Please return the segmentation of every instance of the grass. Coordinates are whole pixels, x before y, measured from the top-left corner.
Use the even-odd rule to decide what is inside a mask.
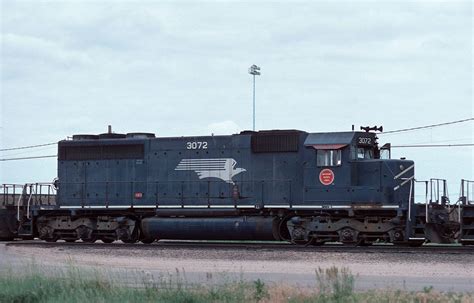
[[[124,281],[120,282],[121,277],[117,276],[115,281],[107,274],[99,272],[86,272],[71,265],[64,270],[48,273],[35,266],[30,267],[19,275],[11,271],[5,271],[0,274],[0,302],[24,303],[35,302],[168,302],[192,303],[205,302],[293,302],[297,303],[310,302],[375,302],[418,302],[422,303],[431,302],[457,302],[461,303],[474,302],[474,294],[450,293],[437,292],[430,287],[426,287],[422,292],[412,292],[396,290],[382,290],[362,292],[354,292],[355,277],[347,269],[334,267],[326,269],[317,269],[315,273],[315,289],[299,288],[287,285],[278,285],[268,286],[261,280],[250,282],[238,281],[209,286],[187,284],[184,272],[177,271],[175,278],[157,279],[147,272],[142,272],[136,282],[127,286]]]

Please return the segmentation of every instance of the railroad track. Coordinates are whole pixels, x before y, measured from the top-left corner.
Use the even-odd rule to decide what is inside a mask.
[[[99,250],[103,249],[126,250],[136,249],[143,250],[176,249],[201,250],[212,249],[241,251],[243,250],[262,251],[283,250],[287,251],[324,252],[363,253],[408,253],[431,254],[435,253],[440,254],[470,254],[474,255],[474,246],[446,245],[424,245],[420,247],[407,247],[390,245],[354,246],[347,246],[339,244],[326,244],[322,246],[300,246],[283,243],[240,242],[192,241],[161,241],[150,244],[128,244],[118,241],[110,244],[102,243],[90,243],[78,242],[74,243],[60,242],[51,243],[35,240],[30,241],[19,241],[7,242],[5,246],[24,246],[50,248],[83,249],[95,249]]]

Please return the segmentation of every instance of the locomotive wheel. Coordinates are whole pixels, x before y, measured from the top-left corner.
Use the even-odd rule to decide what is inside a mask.
[[[65,239],[65,242],[70,243],[75,243],[76,241],[76,239]]]
[[[86,243],[94,243],[98,240],[97,236],[92,236],[89,238],[82,238],[82,241]]]
[[[354,247],[361,246],[360,242],[342,242],[342,245],[348,247]]]
[[[140,238],[140,242],[142,242],[144,244],[150,244],[154,242],[154,241],[158,239],[157,238],[151,237],[147,237],[144,232],[143,232],[141,228],[139,230]]]
[[[407,242],[396,242],[392,243],[396,246],[407,247],[419,247],[423,245],[424,243],[424,241],[409,241]]]
[[[123,242],[128,244],[132,244],[138,242],[140,234],[139,228],[135,227],[132,233],[128,239],[122,239]]]
[[[316,244],[312,244],[317,242],[315,240],[314,238],[310,238],[309,240],[291,240],[291,243],[300,246],[306,247],[310,245],[318,245]]]
[[[129,244],[133,244],[139,241],[136,239],[129,239],[127,240],[122,240],[122,242]]]
[[[115,240],[116,239],[110,238],[101,238],[101,241],[107,244],[113,243]]]
[[[50,243],[57,242],[57,240],[60,238],[57,236],[53,236],[52,238],[48,238],[44,239],[45,241]]]
[[[325,244],[325,242],[321,241],[317,241],[317,240],[313,238],[313,241],[311,243],[312,246],[321,246]]]
[[[278,226],[277,232],[280,239],[280,240],[285,241],[292,242],[291,237],[291,236],[287,227],[287,223],[289,218],[291,218],[291,215],[287,215],[287,216],[280,220],[280,221],[277,226]]]
[[[372,244],[370,243],[365,243],[363,239],[359,238],[357,238],[353,240],[355,241],[347,241],[341,242],[343,246],[351,247],[364,246],[368,246]]]
[[[366,239],[363,235],[359,235],[358,240],[359,238],[358,242],[358,246],[364,246],[362,247],[372,246],[373,242],[369,240]]]
[[[145,244],[150,244],[154,242],[156,240],[152,238],[143,238],[139,241]]]
[[[411,241],[407,244],[411,247],[421,247],[424,243],[424,241]]]
[[[359,236],[357,232],[354,229],[347,227],[339,231],[339,242],[342,242],[344,246],[357,246],[364,240],[359,237]]]

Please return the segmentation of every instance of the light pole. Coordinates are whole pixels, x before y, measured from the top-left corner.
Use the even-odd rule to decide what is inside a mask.
[[[253,75],[253,131],[255,131],[255,76],[257,75],[261,75],[260,69],[261,68],[254,64],[251,67],[250,65],[249,71],[248,69],[249,74]]]

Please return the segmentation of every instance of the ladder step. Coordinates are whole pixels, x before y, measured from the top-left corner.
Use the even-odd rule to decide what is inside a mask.
[[[25,221],[19,226],[18,231],[18,235],[21,236],[32,236],[33,234],[33,230],[32,221]]]

